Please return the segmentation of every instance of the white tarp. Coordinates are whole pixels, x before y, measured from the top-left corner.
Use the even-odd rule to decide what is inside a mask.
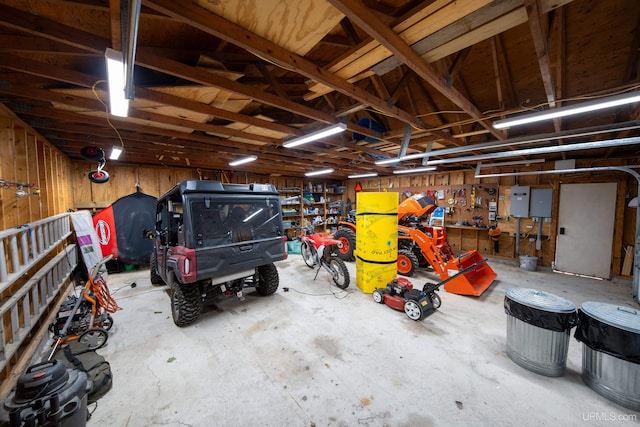
[[[94,227],[91,214],[87,211],[78,211],[71,214],[71,218],[77,241],[82,256],[89,273],[93,267],[103,258],[99,239]],[[105,281],[107,280],[107,272],[105,271],[101,274]]]

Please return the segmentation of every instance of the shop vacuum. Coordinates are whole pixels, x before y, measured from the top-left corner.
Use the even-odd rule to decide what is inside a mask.
[[[88,414],[87,409],[87,396],[91,386],[91,381],[88,381],[86,373],[75,369],[68,369],[65,364],[57,360],[50,360],[30,366],[19,377],[16,385],[4,402],[4,407],[8,413],[10,427],[52,427],[56,426],[65,427],[85,426]]]

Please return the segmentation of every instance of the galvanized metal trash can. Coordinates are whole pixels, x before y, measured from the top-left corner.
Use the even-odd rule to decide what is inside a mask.
[[[578,312],[578,325],[574,337],[583,344],[582,371],[583,381],[591,388],[604,397],[622,406],[640,412],[640,311],[627,307],[598,302],[584,302]]]
[[[544,291],[525,288],[511,288],[506,291],[504,302],[504,308],[507,315],[507,355],[517,364],[526,369],[539,374],[553,377],[562,376],[565,370],[571,329],[576,324],[577,318],[576,306],[568,300]]]

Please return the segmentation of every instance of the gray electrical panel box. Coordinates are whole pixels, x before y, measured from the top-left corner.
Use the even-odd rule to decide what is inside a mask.
[[[551,218],[552,214],[553,189],[531,189],[531,197],[530,216],[534,217]]]
[[[510,216],[517,217],[529,217],[530,188],[529,186],[511,186],[510,211]]]

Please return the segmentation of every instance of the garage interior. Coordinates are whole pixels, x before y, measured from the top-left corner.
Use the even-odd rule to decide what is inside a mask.
[[[640,184],[640,9],[636,0],[469,0],[265,0],[173,1],[165,0],[52,0],[45,2],[0,0],[0,315],[0,398],[7,399],[20,374],[49,347],[49,326],[75,282],[74,270],[84,268],[71,216],[81,211],[95,216],[121,198],[140,192],[157,199],[180,181],[193,179],[239,184],[271,184],[280,192],[290,255],[276,264],[281,284],[269,299],[248,292],[244,301],[223,297],[192,325],[180,328],[173,324],[168,289],[151,285],[148,263],[111,262],[108,284],[119,306],[107,345],[98,351],[111,363],[114,388],[98,401],[88,425],[504,425],[637,423],[638,411],[601,396],[582,381],[583,345],[571,336],[564,375],[555,378],[537,374],[515,364],[507,354],[506,291],[516,288],[538,289],[567,299],[579,307],[590,300],[615,305],[638,317],[640,266],[638,191]],[[445,231],[448,244],[459,255],[475,250],[498,275],[489,288],[476,297],[439,290],[442,306],[417,322],[372,300],[371,292],[357,285],[357,261],[346,262],[352,283],[345,291],[333,286],[327,273],[308,269],[294,244],[305,226],[333,234],[366,193],[396,194],[399,203],[425,192],[442,208],[432,213],[431,222]],[[640,383],[637,321],[628,325],[631,377]],[[442,279],[426,267],[407,276],[415,287]],[[107,72],[108,60],[120,59],[120,87]],[[114,88],[126,105],[119,112],[109,90]],[[285,201],[306,199],[313,209],[289,206]],[[518,211],[524,193],[528,203],[524,212]],[[638,386],[628,392],[638,405]],[[327,128],[338,133],[318,137]]]

